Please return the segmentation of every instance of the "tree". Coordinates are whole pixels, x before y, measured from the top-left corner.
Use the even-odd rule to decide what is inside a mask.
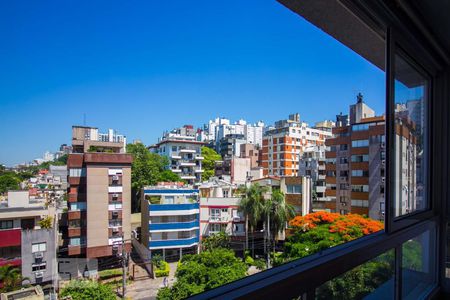
[[[38,224],[42,229],[51,229],[53,226],[53,218],[51,216],[47,216],[39,221]]]
[[[183,256],[176,273],[176,281],[171,288],[163,288],[158,292],[157,299],[183,299],[188,297],[242,278],[246,276],[247,266],[241,259],[237,258],[232,250],[221,248],[204,251],[199,254]]]
[[[288,223],[294,231],[293,235],[287,238],[285,244],[285,251],[283,255],[285,260],[289,260],[301,258],[329,248],[358,238],[378,231],[382,230],[384,226],[382,222],[370,219],[357,214],[342,215],[335,213],[331,213],[321,211],[302,216],[297,216]]]
[[[62,289],[60,293],[60,298],[71,296],[73,300],[82,300],[86,299],[99,300],[115,300],[116,297],[111,288],[107,285],[103,285],[93,281],[85,280],[71,280],[69,284]]]
[[[288,224],[289,220],[295,217],[296,213],[293,207],[286,203],[284,194],[278,190],[274,190],[271,195],[270,199],[266,199],[263,204],[263,217],[265,221],[266,234],[267,234],[269,253],[270,251],[270,245],[273,241],[273,250],[275,247],[276,235],[280,232],[285,230]]]
[[[0,291],[4,292],[8,292],[16,290],[20,288],[23,280],[21,273],[19,269],[10,265],[0,266],[0,281],[3,285],[3,287]]]
[[[222,160],[222,158],[214,149],[204,146],[201,149],[202,155],[204,159],[202,163],[202,168],[204,171],[202,175],[202,179],[205,181],[209,180],[210,177],[214,176],[215,170],[215,162],[218,161]]]
[[[147,185],[155,185],[159,182],[164,181],[178,182],[183,180],[176,174],[167,169],[169,162],[168,158],[151,152],[141,143],[135,144],[127,144],[127,152],[133,155],[131,178],[134,199],[133,204],[135,204],[133,211],[139,211],[139,197],[142,188]]]
[[[8,191],[9,190],[15,190],[19,189],[20,179],[15,175],[11,173],[6,173],[0,176],[0,193],[4,193]]]
[[[248,229],[250,225],[252,232],[256,227],[258,222],[263,219],[264,213],[264,194],[268,191],[267,187],[260,186],[259,184],[255,184],[248,187],[243,187],[237,192],[241,194],[241,200],[239,206],[239,211],[243,212],[245,216],[246,222],[246,249],[248,249]]]
[[[207,250],[212,250],[220,248],[229,248],[230,238],[226,233],[221,231],[221,232],[212,235],[202,240],[202,246],[204,251]]]

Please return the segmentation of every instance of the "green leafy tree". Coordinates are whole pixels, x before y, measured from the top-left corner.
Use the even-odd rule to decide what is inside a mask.
[[[71,296],[73,300],[83,300],[87,299],[98,300],[115,300],[116,296],[112,290],[108,285],[103,285],[93,281],[85,280],[73,280],[66,286],[61,290],[60,295],[61,298]]]
[[[239,210],[244,214],[246,222],[245,226],[246,230],[246,249],[248,249],[248,232],[249,228],[253,233],[256,227],[258,222],[261,221],[264,216],[264,194],[268,191],[268,187],[260,186],[259,184],[255,184],[248,187],[243,187],[238,190],[238,192],[241,196],[241,200],[239,204]]]
[[[218,232],[220,233],[213,234],[210,236],[202,240],[202,244],[203,250],[212,250],[220,248],[229,248],[230,242],[230,237],[224,232]]]
[[[8,191],[9,190],[15,190],[19,189],[20,179],[15,175],[11,173],[7,173],[0,176],[0,193],[4,193]]]
[[[222,158],[214,149],[204,146],[201,149],[202,155],[204,159],[202,163],[202,168],[204,171],[202,175],[202,179],[206,181],[211,177],[214,176],[215,170],[215,162],[218,161],[222,160]]]
[[[17,268],[10,265],[0,266],[0,281],[3,285],[3,286],[0,290],[2,292],[8,292],[16,290],[20,288],[21,288],[22,282],[24,279],[22,277],[20,269]]]
[[[246,276],[247,266],[242,260],[236,257],[233,251],[222,248],[205,251],[197,255],[187,255],[183,256],[176,273],[176,283],[170,288],[163,288],[158,292],[157,299],[183,299],[188,297],[242,278]]]
[[[133,191],[133,211],[140,211],[139,205],[140,193],[142,188],[147,185],[155,185],[159,182],[164,181],[170,181],[175,182],[182,181],[180,177],[176,174],[167,169],[169,162],[168,158],[151,152],[141,143],[135,144],[127,144],[127,153],[130,153],[133,157],[131,176],[132,187]]]
[[[287,227],[289,221],[296,216],[295,209],[290,205],[286,203],[284,194],[278,190],[274,190],[271,195],[271,197],[263,202],[263,216],[265,223],[265,227],[269,229],[266,230],[268,237],[269,245],[269,249],[271,241],[273,244],[273,249],[275,249],[275,245],[276,237],[279,232],[284,231]]]
[[[38,224],[42,229],[51,229],[53,226],[53,218],[51,216],[47,216],[39,221]]]

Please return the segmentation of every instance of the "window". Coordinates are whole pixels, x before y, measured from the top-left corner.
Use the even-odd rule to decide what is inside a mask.
[[[351,204],[352,206],[361,207],[369,207],[369,201],[367,200],[362,200],[353,199],[351,200]]]
[[[72,177],[85,177],[86,175],[86,169],[84,168],[73,168],[69,169],[69,176]]]
[[[351,161],[354,162],[368,162],[369,160],[369,155],[352,155],[351,157]]]
[[[369,129],[369,124],[356,124],[358,125],[353,125],[352,128],[353,131],[365,131]]]
[[[47,270],[46,269],[46,262],[41,262],[43,263],[33,263],[32,266],[32,272],[43,271]]]
[[[175,152],[177,151],[177,146],[172,146],[172,151]]]
[[[287,187],[287,193],[290,194],[300,194],[302,191],[302,186],[300,185],[289,185],[285,186]]]
[[[396,168],[395,172],[396,174],[393,186],[394,190],[394,215],[399,216],[426,209],[429,205],[426,198],[426,191],[427,189],[425,172],[427,167],[427,160],[428,150],[425,146],[427,141],[427,112],[426,107],[429,84],[425,76],[415,69],[407,59],[398,53],[395,57],[395,92],[394,96],[395,102],[395,125],[397,129],[393,134],[394,151],[393,156]]]
[[[12,229],[13,227],[13,220],[1,220],[0,223],[0,230],[7,229]]]
[[[363,170],[352,170],[351,173],[352,177],[368,177],[369,175],[369,171]]]
[[[348,144],[341,144],[340,146],[339,144],[339,149],[342,151],[348,150]]]
[[[351,184],[352,192],[368,192],[369,190],[369,186],[367,185],[355,185]]]
[[[82,210],[86,210],[87,206],[87,203],[85,202],[76,202],[74,203],[70,203],[70,209],[71,211]]]
[[[229,196],[229,191],[227,190],[223,190],[223,196],[224,198],[228,198]]]
[[[352,146],[353,148],[364,147],[368,147],[369,145],[369,140],[365,139],[366,140],[353,140],[352,142]]]
[[[174,200],[175,200],[174,196],[164,196],[163,200],[163,204],[174,204]]]
[[[43,242],[39,243],[33,243],[32,246],[32,253],[41,252],[45,252],[46,250],[46,242]]]

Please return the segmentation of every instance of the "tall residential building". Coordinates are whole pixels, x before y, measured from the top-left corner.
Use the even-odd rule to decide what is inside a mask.
[[[324,145],[326,138],[331,136],[331,132],[319,129],[308,127],[308,123],[301,122],[299,114],[289,115],[289,119],[277,121],[274,129],[268,130],[263,137],[262,158],[262,164],[265,176],[298,176],[299,160],[306,147]]]
[[[98,128],[94,127],[80,126],[72,126],[72,153],[99,152],[104,152],[106,151],[116,153],[126,153],[126,137],[123,135],[119,135],[114,129],[109,129],[107,133],[100,133]]]
[[[299,176],[311,178],[312,192],[311,199],[312,197],[312,210],[315,211],[323,210],[327,211],[331,211],[335,209],[335,201],[326,196],[326,162],[325,155],[327,147],[322,145],[320,146],[315,146],[307,147],[304,151],[299,163]]]
[[[327,196],[336,203],[335,211],[342,214],[353,213],[364,214],[373,219],[384,220],[385,206],[384,198],[385,162],[385,116],[374,116],[373,110],[364,103],[361,95],[358,95],[357,103],[350,107],[350,125],[337,121],[339,125],[333,128],[333,138],[328,139],[325,144],[330,148],[326,153],[326,170]],[[398,206],[404,211],[411,211],[415,204],[416,144],[415,138],[412,133],[414,129],[414,123],[397,113],[396,140],[395,156],[403,170],[396,175],[398,187],[397,193],[407,193],[408,195],[398,199],[409,199],[404,203]]]
[[[8,191],[8,202],[0,206],[0,266],[10,265],[19,268],[23,277],[26,277],[31,284],[55,284],[58,275],[56,257],[56,226],[55,209],[52,205],[47,207],[45,201],[38,201],[30,199],[28,190],[26,191]],[[39,222],[48,217],[52,218],[52,228],[45,229],[41,228]]]
[[[131,168],[132,158],[131,154],[120,153],[124,148],[124,142],[121,137],[116,141],[96,139],[95,150],[103,152],[93,152],[91,139],[83,140],[79,138],[80,132],[88,128],[73,130],[74,151],[90,150],[91,152],[69,154],[67,166],[69,172],[68,181],[69,185],[68,192],[68,202],[67,223],[61,227],[63,235],[65,255],[72,257],[98,258],[100,262],[108,257],[115,256],[121,252],[122,236],[125,240],[125,247],[128,252],[131,248],[131,232],[130,225],[131,203]],[[96,131],[91,128],[91,133]]]
[[[241,153],[241,145],[246,144],[246,140],[244,135],[242,134],[227,134],[226,136],[220,139],[219,144],[218,153],[224,158],[230,158],[235,156],[239,157]]]
[[[194,253],[198,253],[199,237],[199,190],[183,186],[176,183],[162,183],[156,186],[144,187],[142,191],[141,206],[141,243],[150,250],[152,256],[159,253],[165,260],[174,261],[179,260],[183,254]]]
[[[224,138],[228,135],[243,135],[246,143],[254,144],[259,146],[262,144],[262,140],[263,132],[265,125],[261,120],[253,124],[248,123],[244,120],[241,119],[236,122],[232,124],[229,119],[221,118],[217,118],[214,120],[210,120],[208,124],[209,125],[205,125],[205,130],[208,134],[207,135],[208,140],[213,142],[215,146],[217,151],[219,151],[220,140]]]
[[[179,175],[181,179],[185,180],[190,184],[200,183],[201,181],[203,171],[202,166],[202,162],[204,158],[201,153],[201,148],[205,143],[196,140],[196,136],[195,131],[191,125],[185,125],[184,127],[172,130],[171,132],[166,132],[157,144],[149,147],[149,149],[155,153],[168,157],[170,164],[170,170]]]

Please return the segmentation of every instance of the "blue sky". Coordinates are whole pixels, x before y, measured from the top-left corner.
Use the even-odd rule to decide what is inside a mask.
[[[185,124],[201,125],[210,119],[220,115],[234,120],[243,118],[253,122],[259,120],[269,123],[285,118],[290,113],[299,112],[302,119],[312,123],[322,119],[332,119],[341,111],[345,113],[359,91],[364,94],[367,103],[380,113],[384,110],[384,73],[347,48],[277,2],[267,0],[191,1],[30,1],[0,1],[0,35],[2,39],[0,50],[0,162],[9,165],[40,157],[45,150],[55,151],[61,143],[70,143],[72,125],[83,123],[83,114],[86,114],[87,124],[103,129],[114,128],[127,136],[129,140],[140,139],[147,144],[154,143],[164,130]]]

